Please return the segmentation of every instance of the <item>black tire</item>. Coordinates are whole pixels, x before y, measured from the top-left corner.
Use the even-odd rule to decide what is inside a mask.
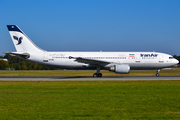
[[[159,77],[159,74],[157,72],[156,77]]]
[[[102,77],[102,73],[100,73],[99,72],[98,77]]]
[[[94,72],[93,77],[98,77],[97,73],[95,73]]]

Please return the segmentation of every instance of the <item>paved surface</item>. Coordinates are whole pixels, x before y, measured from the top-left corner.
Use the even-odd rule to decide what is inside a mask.
[[[132,80],[180,80],[180,76],[162,76],[158,77],[152,76],[133,76],[135,77],[131,76],[128,76],[124,77],[103,77],[99,78],[87,77],[0,77],[0,81],[94,81],[98,80],[102,81],[113,80],[119,81]]]

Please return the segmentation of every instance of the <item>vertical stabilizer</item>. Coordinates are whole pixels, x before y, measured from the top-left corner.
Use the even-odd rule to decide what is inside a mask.
[[[26,35],[20,28],[17,27],[19,26],[13,25],[7,25],[7,27],[9,31],[11,37],[17,52],[45,52],[45,51],[36,46]]]

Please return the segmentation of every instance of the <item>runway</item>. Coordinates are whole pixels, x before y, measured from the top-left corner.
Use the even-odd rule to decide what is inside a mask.
[[[126,77],[122,76],[124,77],[103,77],[99,78],[87,77],[0,77],[0,81],[124,81],[131,80],[135,81],[144,80],[180,80],[180,76],[162,76],[158,77],[152,76],[124,76]]]

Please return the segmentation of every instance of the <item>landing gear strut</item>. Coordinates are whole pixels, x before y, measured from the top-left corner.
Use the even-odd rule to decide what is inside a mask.
[[[100,67],[98,65],[97,69],[97,73],[95,73],[94,72],[93,77],[102,77],[102,73],[100,73]]]
[[[159,77],[160,68],[159,70],[158,68],[156,75],[156,77]]]

